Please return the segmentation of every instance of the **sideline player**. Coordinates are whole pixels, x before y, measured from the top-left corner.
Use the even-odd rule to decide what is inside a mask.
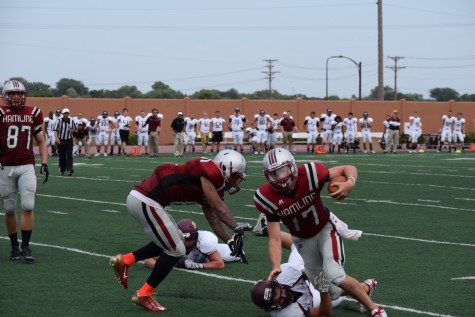
[[[258,114],[254,115],[254,119],[255,118],[253,123],[256,128],[257,132],[257,142],[256,147],[258,147],[254,150],[254,154],[264,154],[266,150],[265,147],[267,139],[268,131],[268,129],[272,126],[272,122],[268,115],[266,114],[265,110],[261,109]]]
[[[207,154],[207,150],[209,139],[210,127],[211,123],[211,119],[207,117],[207,112],[203,112],[203,117],[198,120],[199,126],[200,135],[202,146],[202,152],[203,154]]]
[[[451,151],[453,144],[452,127],[454,123],[454,119],[455,119],[452,115],[452,111],[449,111],[447,115],[443,115],[442,117],[443,127],[442,129],[440,143],[439,148],[437,152],[441,152],[442,151],[442,147],[447,141],[448,145],[448,152],[451,153]]]
[[[186,152],[186,148],[189,144],[190,148],[190,152],[193,153],[195,152],[195,142],[197,133],[196,132],[198,121],[195,117],[195,113],[191,113],[190,117],[187,117],[184,119],[185,123],[185,147],[184,152]]]
[[[346,141],[347,153],[349,153],[350,149],[352,149],[354,154],[355,152],[356,154],[356,146],[355,141],[356,143],[357,123],[357,119],[355,118],[354,117],[352,112],[349,112],[347,118],[345,118],[343,122],[345,127],[345,133]]]
[[[235,108],[235,110],[234,114],[230,115],[229,120],[229,129],[232,133],[232,136],[234,148],[235,151],[239,151],[242,155],[243,151],[243,142],[246,117],[240,113],[240,109],[239,108]]]
[[[422,132],[422,125],[421,118],[419,117],[417,112],[413,112],[415,113],[413,115],[409,117],[410,125],[411,146],[408,152],[411,153],[417,153],[417,142]]]
[[[307,133],[307,154],[311,154],[314,153],[315,147],[317,143],[318,134],[319,120],[315,115],[315,112],[311,112],[309,116],[305,117],[304,124],[304,129]]]
[[[115,127],[115,118],[111,117],[107,111],[103,111],[101,116],[98,116],[97,122],[99,130],[99,133],[97,139],[98,150],[95,156],[99,156],[101,147],[104,146],[104,151],[103,153],[105,157],[107,157],[108,147],[112,131]]]
[[[332,109],[328,108],[325,113],[321,114],[320,119],[322,123],[322,130],[321,134],[323,145],[328,144],[329,152],[329,153],[333,153],[332,151],[333,147],[332,144],[332,140],[333,134],[331,124],[334,120],[336,116],[336,115],[332,113]]]
[[[369,117],[368,112],[364,111],[366,112],[363,112],[363,117],[359,119],[359,122],[361,131],[362,141],[364,153],[368,153],[367,148],[367,142],[369,145],[369,151],[374,154],[372,143],[371,128],[372,128],[373,118]],[[387,143],[387,138],[386,141]]]
[[[57,119],[58,118],[54,116],[54,112],[50,111],[47,118],[44,118],[45,127],[46,131],[46,143],[47,147],[51,145],[51,156],[57,156],[56,139],[55,141],[54,129],[56,125]]]
[[[48,152],[44,135],[42,128],[43,124],[43,116],[39,107],[26,106],[27,91],[21,82],[14,80],[9,80],[3,87],[2,93],[5,106],[0,106],[0,194],[3,200],[4,212],[4,219],[11,246],[11,253],[10,260],[17,261],[22,256],[24,260],[30,262],[34,261],[29,244],[33,229],[34,219],[35,196],[37,189],[37,179],[35,169],[35,159],[33,149],[33,138],[37,141],[41,162],[40,173],[45,175],[43,183],[48,182],[49,172],[47,163]],[[22,210],[20,222],[22,241],[20,250],[17,232],[18,222],[16,212],[18,192],[20,197]]]
[[[146,123],[147,117],[145,111],[141,110],[141,114],[135,117],[136,129],[137,141],[137,145],[141,147],[144,146],[145,151],[145,155],[149,155],[149,149],[148,142],[149,144],[148,124]]]
[[[461,151],[464,151],[464,143],[465,135],[463,131],[464,123],[465,125],[465,120],[462,116],[462,112],[458,112],[456,118],[454,118],[453,140],[454,146],[454,152],[456,149],[456,143],[461,142]]]

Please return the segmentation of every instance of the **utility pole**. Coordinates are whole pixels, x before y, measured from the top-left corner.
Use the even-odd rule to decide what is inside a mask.
[[[384,75],[383,46],[383,28],[382,5],[382,0],[377,0],[378,10],[378,91],[378,100],[384,100]]]
[[[389,56],[387,57],[393,60],[394,60],[395,64],[394,66],[388,66],[385,68],[389,68],[393,70],[394,72],[394,100],[397,100],[397,74],[398,70],[407,68],[405,67],[397,66],[398,60],[403,59],[404,59],[404,57],[398,56]]]
[[[275,59],[264,59],[263,61],[267,63],[267,71],[262,71],[262,73],[266,74],[266,78],[268,82],[268,85],[269,99],[271,99],[272,93],[272,80],[276,78],[275,77],[274,75],[277,73],[281,73],[278,71],[273,71],[274,64],[273,66],[272,64],[273,62],[277,62],[279,60]]]

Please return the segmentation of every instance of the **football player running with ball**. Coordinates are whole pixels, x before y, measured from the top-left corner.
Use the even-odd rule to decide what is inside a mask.
[[[253,228],[248,224],[238,225],[230,210],[223,201],[224,193],[234,194],[240,190],[239,183],[244,180],[247,167],[246,159],[239,153],[232,150],[223,150],[218,153],[214,160],[206,158],[195,158],[183,164],[165,164],[157,167],[151,176],[136,185],[127,197],[127,209],[144,230],[151,242],[139,249],[126,254],[113,256],[110,260],[117,278],[124,288],[128,288],[128,271],[130,266],[139,261],[154,257],[159,256],[146,283],[132,296],[133,303],[151,311],[163,311],[168,310],[158,303],[153,296],[154,291],[165,278],[175,265],[186,253],[186,248],[183,234],[179,229],[173,218],[165,211],[165,207],[174,204],[195,203],[200,204],[205,215],[213,230],[222,240],[227,241],[232,255],[243,257],[242,249],[244,231]],[[229,236],[226,226],[233,230],[233,236]]]
[[[338,176],[344,175],[348,181],[335,183],[340,188],[329,196],[340,201],[348,196],[355,185],[357,177],[356,167],[349,165],[336,166],[329,169],[319,162],[310,162],[297,167],[291,152],[281,148],[271,150],[265,155],[263,163],[264,174],[268,182],[258,188],[254,196],[254,202],[257,209],[266,215],[269,240],[268,250],[272,268],[267,279],[268,284],[276,279],[282,271],[281,266],[281,241],[280,220],[284,223],[290,232],[292,239],[304,261],[306,274],[315,287],[318,287],[316,278],[323,268],[326,278],[331,282],[329,293],[332,299],[338,298],[340,294],[340,288],[357,300],[370,311],[372,317],[387,317],[386,313],[382,307],[376,306],[365,291],[354,278],[345,273],[344,266],[344,253],[342,237],[346,237],[346,233],[338,224],[331,221],[329,213],[324,209],[320,195],[321,190],[327,182]]]
[[[35,161],[33,149],[33,137],[38,144],[41,161],[40,173],[45,175],[43,183],[47,182],[49,174],[47,163],[48,155],[46,141],[42,130],[43,122],[43,116],[39,108],[25,105],[27,93],[23,84],[16,80],[12,80],[5,83],[3,90],[3,99],[6,106],[0,106],[0,192],[4,207],[5,222],[12,248],[10,260],[16,261],[23,257],[25,261],[31,262],[35,261],[29,246],[34,220],[33,210],[35,205],[35,197],[37,189],[37,179],[35,169]],[[20,221],[21,225],[22,244],[20,249],[17,234],[18,221],[16,216],[17,196],[18,192],[20,196],[22,212]]]

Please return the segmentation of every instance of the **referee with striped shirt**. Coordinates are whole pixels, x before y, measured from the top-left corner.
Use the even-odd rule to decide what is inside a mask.
[[[73,133],[77,131],[77,126],[75,122],[69,117],[70,111],[65,107],[62,111],[62,117],[58,121],[55,127],[55,132],[56,142],[58,146],[59,164],[61,176],[67,171],[69,176],[72,176],[73,172]]]

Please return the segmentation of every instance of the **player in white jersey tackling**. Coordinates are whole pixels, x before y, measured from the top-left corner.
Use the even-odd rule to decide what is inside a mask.
[[[246,117],[240,113],[240,109],[239,108],[235,108],[235,110],[234,114],[230,115],[229,118],[229,129],[232,133],[232,136],[234,148],[235,151],[239,151],[242,155],[243,151],[243,142]]]
[[[314,149],[317,143],[318,134],[319,120],[320,119],[315,116],[315,112],[311,111],[310,116],[305,117],[304,124],[304,129],[307,133],[307,154],[311,154],[314,153]]]
[[[417,153],[417,142],[422,132],[422,125],[421,118],[419,117],[417,112],[413,112],[415,113],[413,115],[409,117],[410,125],[411,146],[408,152],[411,153]]]

